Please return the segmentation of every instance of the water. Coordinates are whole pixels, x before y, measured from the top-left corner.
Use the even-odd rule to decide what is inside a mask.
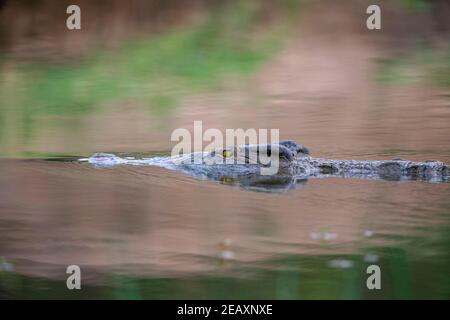
[[[330,1],[327,5],[314,4],[305,13],[284,47],[273,56],[238,52],[224,57],[222,45],[209,52],[206,67],[197,56],[197,42],[184,46],[191,33],[131,47],[116,55],[105,55],[62,68],[37,69],[35,73],[2,64],[0,85],[0,298],[115,298],[119,299],[170,298],[268,298],[291,299],[324,298],[348,299],[411,298],[450,298],[450,184],[415,181],[391,181],[333,178],[311,179],[295,188],[272,193],[256,192],[214,181],[196,179],[180,172],[149,166],[119,166],[103,168],[72,160],[98,152],[168,154],[173,146],[169,137],[176,128],[192,129],[195,120],[203,120],[204,129],[249,128],[279,128],[281,139],[292,139],[307,146],[314,157],[337,159],[385,159],[402,158],[417,161],[432,159],[450,163],[450,109],[448,88],[436,87],[432,82],[414,81],[422,66],[412,66],[413,74],[405,73],[410,82],[387,84],[375,82],[377,68],[376,59],[390,56],[382,50],[389,44],[367,35],[361,16],[367,7],[346,10]],[[232,73],[222,84],[198,88],[209,82],[211,73],[220,75],[227,68],[248,70],[246,78],[237,80]],[[82,290],[66,290],[66,267],[77,264],[82,270]],[[381,290],[368,290],[366,269],[371,263],[381,267]],[[385,27],[379,38],[393,36],[395,44],[418,33],[409,31],[400,37]],[[180,64],[187,75],[178,85]],[[148,77],[143,67],[158,70]],[[173,66],[158,61],[170,61],[172,55],[176,61]],[[397,68],[408,66],[407,62],[392,63]],[[149,51],[154,52],[154,61],[146,60]],[[170,70],[160,82],[160,71]],[[184,58],[193,60],[193,64],[181,64]],[[388,70],[389,78],[395,78],[395,70]],[[436,69],[449,79],[439,64]]]
[[[389,99],[368,95],[369,105],[324,97],[308,98],[289,95],[265,96],[259,105],[252,92],[248,106],[220,94],[195,98],[192,104],[180,107],[159,121],[163,126],[146,126],[155,123],[156,116],[133,109],[128,113],[105,111],[80,118],[78,126],[46,126],[32,133],[32,142],[12,146],[41,151],[39,156],[11,156],[0,159],[0,297],[5,298],[277,298],[295,299],[316,298],[450,298],[449,268],[450,264],[450,183],[403,182],[336,178],[312,179],[294,189],[276,193],[255,192],[209,180],[198,180],[180,172],[149,166],[121,166],[102,168],[72,160],[98,152],[146,152],[152,155],[168,155],[171,144],[169,140],[171,131],[178,127],[192,128],[193,120],[202,119],[206,127],[280,128],[281,139],[291,138],[307,146],[315,157],[346,159],[384,159],[401,158],[419,161],[431,158],[450,163],[448,99],[437,91],[419,87],[382,87]],[[82,291],[66,290],[66,268],[74,263],[82,269]],[[382,290],[368,291],[366,268],[372,264],[380,265],[382,272]],[[58,156],[51,162],[52,154],[72,155],[65,159]],[[47,117],[49,123],[60,121]]]
[[[450,203],[448,183],[400,182],[335,178],[310,180],[299,188],[280,193],[266,193],[254,192],[208,180],[196,180],[185,174],[157,167],[143,166],[121,166],[102,168],[68,159],[53,161],[33,159],[2,159],[0,167],[0,199],[2,215],[0,219],[2,268],[0,272],[0,296],[8,298],[53,297],[76,298],[375,298],[448,298],[450,293],[448,272],[450,231],[448,214]],[[76,292],[65,290],[65,268],[74,263],[82,268],[83,290]],[[371,264],[381,265],[383,290],[374,293],[366,288],[366,268]]]

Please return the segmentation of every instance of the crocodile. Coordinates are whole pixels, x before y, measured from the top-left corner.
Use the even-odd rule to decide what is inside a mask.
[[[386,160],[336,160],[311,157],[308,148],[291,140],[285,140],[278,143],[254,145],[238,145],[215,149],[211,151],[197,152],[173,156],[143,157],[124,156],[108,153],[97,153],[86,159],[81,159],[96,166],[105,167],[120,165],[141,165],[158,166],[173,170],[179,170],[199,179],[207,179],[219,181],[224,184],[239,185],[246,189],[266,191],[277,191],[291,189],[306,182],[310,178],[342,177],[346,178],[379,179],[393,181],[416,180],[431,182],[448,182],[450,178],[450,167],[441,161],[429,160],[418,162],[400,159]],[[270,167],[275,159],[278,169],[275,174],[262,174],[261,169]]]

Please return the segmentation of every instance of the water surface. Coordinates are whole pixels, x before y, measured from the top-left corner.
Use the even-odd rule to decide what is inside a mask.
[[[427,80],[427,71],[437,71],[443,80],[448,80],[448,54],[426,55],[425,63],[415,61],[415,49],[406,50],[405,60],[390,55],[406,43],[423,43],[419,33],[396,23],[412,21],[416,29],[427,24],[415,21],[411,13],[383,17],[383,32],[374,37],[361,21],[368,4],[358,1],[346,3],[322,2],[312,3],[295,23],[283,47],[255,53],[240,46],[247,41],[240,23],[234,33],[239,38],[220,38],[196,29],[102,54],[96,59],[77,59],[77,63],[38,64],[35,70],[6,61],[0,69],[0,285],[0,298],[138,298],[254,298],[307,299],[450,298],[450,184],[415,181],[389,181],[333,178],[311,179],[294,189],[274,193],[256,192],[214,181],[195,179],[188,175],[158,167],[124,166],[101,168],[69,160],[99,152],[143,152],[151,154],[168,154],[173,146],[170,137],[175,128],[192,129],[195,120],[203,121],[204,129],[279,128],[281,139],[292,139],[307,146],[314,157],[337,159],[405,159],[417,161],[436,159],[450,164],[450,91]],[[366,289],[366,267],[374,263],[381,267],[382,290]],[[66,289],[67,265],[80,265],[82,272],[82,290]],[[398,67],[408,82],[381,83],[375,80],[378,73],[395,81]],[[394,58],[379,72],[378,60]]]
[[[208,180],[196,180],[186,174],[157,167],[121,166],[102,168],[75,161],[56,161],[25,159],[2,159],[1,164],[0,189],[1,217],[0,221],[2,265],[0,287],[1,296],[9,298],[40,297],[131,298],[419,298],[449,298],[449,185],[416,181],[400,182],[336,178],[312,179],[298,188],[280,193],[254,192]],[[65,268],[74,263],[82,268],[83,290],[76,293],[65,289]],[[369,264],[381,265],[383,290],[375,293],[365,287],[366,269]]]

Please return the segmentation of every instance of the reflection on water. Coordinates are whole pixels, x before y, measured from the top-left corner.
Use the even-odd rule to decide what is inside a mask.
[[[265,48],[253,48],[245,36],[258,29],[248,22],[252,8],[230,12],[224,19],[168,36],[144,42],[69,65],[51,64],[44,68],[16,68],[13,62],[0,61],[0,154],[9,158],[0,158],[0,298],[394,298],[450,298],[450,184],[331,178],[313,180],[288,192],[272,193],[252,192],[156,167],[124,166],[101,168],[71,161],[48,161],[41,159],[57,155],[87,156],[96,152],[166,152],[171,149],[170,135],[175,128],[192,129],[194,120],[203,120],[204,129],[249,128],[279,128],[281,139],[292,139],[309,147],[312,156],[335,159],[385,159],[402,158],[418,161],[436,159],[450,164],[450,110],[448,87],[437,87],[433,81],[377,83],[377,59],[390,57],[389,42],[401,46],[420,40],[422,24],[394,5],[392,16],[383,16],[383,33],[368,34],[360,15],[365,12],[368,1],[333,2],[322,1],[309,4],[283,46],[274,51],[271,32],[257,43]],[[425,64],[442,83],[448,83],[448,55],[436,62],[427,52],[424,63],[385,62],[380,72],[393,81],[399,68],[403,78],[419,73]],[[382,291],[369,291],[366,287],[366,267],[372,263],[382,267]],[[82,291],[66,289],[66,266],[75,264],[82,268]],[[246,77],[237,81],[235,72]],[[234,21],[229,31],[229,17]]]
[[[1,160],[0,201],[2,205],[0,250],[2,257],[0,276],[0,292],[3,297],[67,297],[158,298],[324,298],[416,298],[425,297],[448,298],[450,293],[448,285],[449,239],[448,219],[449,201],[449,184],[432,184],[420,182],[389,182],[331,178],[312,180],[304,187],[280,194],[250,192],[208,181],[199,181],[179,173],[156,167],[128,167],[98,168],[81,163],[37,160]],[[65,289],[65,268],[73,263],[82,267],[83,291],[75,293]],[[367,266],[374,263],[381,265],[383,291],[371,292],[365,286]]]

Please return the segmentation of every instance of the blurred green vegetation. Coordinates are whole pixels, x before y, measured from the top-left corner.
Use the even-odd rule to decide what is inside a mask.
[[[203,90],[215,89],[221,85],[224,77],[248,75],[252,72],[279,47],[283,33],[286,29],[286,23],[279,23],[268,27],[258,24],[257,17],[258,7],[256,2],[234,1],[230,4],[212,11],[208,19],[202,24],[171,31],[145,39],[131,40],[116,51],[99,51],[74,64],[31,64],[23,65],[3,73],[0,85],[3,105],[10,104],[23,110],[25,114],[48,113],[81,113],[94,110],[103,103],[117,99],[134,98],[148,104],[157,111],[164,112],[175,106],[183,96]],[[285,1],[286,9],[292,8],[292,1]],[[293,10],[286,10],[290,15]]]
[[[106,272],[85,271],[90,267],[81,266],[86,274],[98,274],[96,281],[99,285],[82,282],[82,290],[67,290],[64,271],[66,266],[61,266],[61,279],[57,280],[28,276],[15,272],[13,263],[9,270],[1,269],[7,261],[0,257],[0,298],[13,299],[176,299],[446,299],[450,298],[450,282],[447,275],[450,262],[450,230],[447,225],[418,228],[415,233],[400,239],[395,233],[390,240],[388,234],[380,235],[383,239],[396,242],[396,245],[371,246],[369,241],[352,253],[312,255],[308,254],[284,254],[270,260],[247,264],[242,264],[232,261],[227,262],[211,259],[210,263],[216,266],[216,271],[200,274],[190,274],[174,276],[141,276],[130,272],[110,270]],[[367,266],[377,264],[381,270],[381,290],[368,290],[366,286],[367,274]],[[331,262],[336,259],[351,262],[345,267],[332,266]],[[374,261],[367,261],[366,255],[379,257]],[[448,208],[444,205],[442,212],[444,219]]]
[[[99,275],[101,286],[82,282],[82,290],[67,290],[65,279],[57,280],[29,276],[13,272],[0,272],[0,298],[7,299],[143,299],[448,299],[450,294],[445,272],[445,260],[439,259],[432,263],[423,259],[417,260],[401,248],[372,248],[382,257],[375,263],[364,262],[362,255],[328,256],[289,255],[268,263],[277,267],[267,268],[264,264],[223,270],[224,272],[209,273],[202,275],[187,275],[183,277],[166,276],[162,277],[146,277],[121,273],[106,275]],[[381,270],[381,290],[368,290],[366,286],[367,275],[366,270],[370,264],[379,265]],[[330,266],[330,260],[344,258],[354,264],[348,268],[338,268]]]
[[[427,48],[422,48],[409,53],[379,61],[376,75],[376,79],[382,83],[393,84],[410,84],[414,83],[421,84],[430,84],[450,88],[450,49],[444,50],[438,50]]]
[[[0,143],[4,145],[0,151],[4,154],[21,154],[22,146],[27,145],[40,129],[61,123],[62,116],[76,129],[82,116],[94,111],[106,110],[111,105],[124,101],[147,109],[157,116],[166,114],[179,104],[182,98],[196,93],[219,90],[224,86],[242,85],[248,77],[281,46],[293,21],[300,9],[301,0],[285,0],[279,3],[277,14],[271,14],[269,22],[261,18],[263,1],[251,1],[236,0],[224,2],[212,9],[202,21],[184,27],[170,28],[163,33],[142,38],[131,37],[117,49],[103,49],[93,48],[90,54],[75,61],[57,62],[51,59],[47,62],[24,63],[10,60],[0,56]]]
[[[429,8],[430,4],[430,0],[402,0],[403,3],[408,9],[413,10],[423,10]]]

